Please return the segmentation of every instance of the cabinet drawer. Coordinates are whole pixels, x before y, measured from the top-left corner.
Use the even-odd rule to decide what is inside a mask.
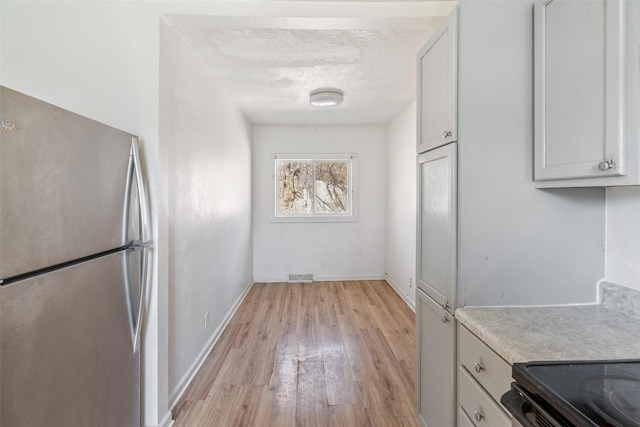
[[[458,408],[457,423],[457,427],[475,427],[472,420],[469,417],[463,409],[463,408],[459,406]]]
[[[466,368],[471,375],[483,386],[496,402],[500,402],[501,396],[510,389],[511,380],[511,366],[486,345],[464,327],[459,326],[458,335],[459,339],[458,356],[460,364]]]
[[[480,427],[484,426],[491,427],[511,427],[511,419],[504,411],[500,405],[498,405],[474,379],[464,367],[459,367],[458,380],[458,402],[460,406],[470,417],[476,427]]]

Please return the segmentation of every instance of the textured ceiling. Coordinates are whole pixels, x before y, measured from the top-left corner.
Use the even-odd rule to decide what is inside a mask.
[[[442,17],[398,18],[285,18],[198,16],[172,15],[165,18],[218,82],[225,88],[252,123],[298,125],[387,123],[415,99],[415,68],[416,55],[441,21]],[[338,88],[344,91],[344,102],[337,107],[325,108],[313,107],[308,102],[309,92],[319,88]]]

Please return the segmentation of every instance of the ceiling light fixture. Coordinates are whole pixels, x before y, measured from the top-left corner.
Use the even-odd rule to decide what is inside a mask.
[[[319,89],[311,92],[309,99],[309,104],[320,107],[326,107],[339,105],[343,100],[343,91],[336,89]]]

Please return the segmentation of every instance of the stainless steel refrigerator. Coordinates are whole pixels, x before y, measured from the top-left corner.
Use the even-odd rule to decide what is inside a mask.
[[[0,426],[5,427],[29,426],[68,427],[119,427],[140,426],[140,340],[150,259],[148,210],[137,148],[137,137],[0,86]]]

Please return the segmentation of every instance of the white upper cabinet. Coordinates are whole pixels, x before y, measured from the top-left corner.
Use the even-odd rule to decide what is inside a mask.
[[[612,0],[537,0],[535,4],[534,77],[534,105],[535,180],[538,187],[545,187],[545,181],[572,180],[559,186],[608,185],[607,179],[626,175],[627,161],[624,133],[625,100],[624,1]],[[595,181],[584,182],[583,178],[599,178]],[[558,186],[556,182],[547,186]]]
[[[418,137],[417,152],[420,153],[457,140],[457,62],[458,40],[458,18],[457,9],[454,9],[445,22],[433,35],[418,55],[417,67],[418,85]]]

